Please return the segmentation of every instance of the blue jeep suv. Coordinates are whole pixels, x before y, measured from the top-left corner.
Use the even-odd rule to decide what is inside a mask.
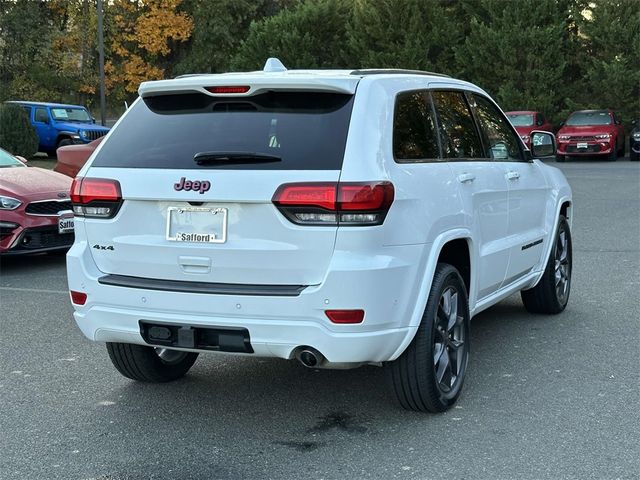
[[[10,101],[5,103],[20,105],[27,112],[30,122],[35,129],[39,138],[39,151],[49,154],[54,154],[58,147],[67,145],[88,143],[105,135],[110,129],[95,124],[95,120],[85,107],[74,105],[21,101]]]

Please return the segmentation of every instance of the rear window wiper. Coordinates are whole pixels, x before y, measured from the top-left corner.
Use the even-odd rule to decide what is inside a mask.
[[[281,161],[281,158],[277,156],[267,154],[251,152],[199,152],[194,155],[194,161],[199,165],[216,165],[237,164],[248,163],[246,164],[257,163],[264,163],[277,162]]]

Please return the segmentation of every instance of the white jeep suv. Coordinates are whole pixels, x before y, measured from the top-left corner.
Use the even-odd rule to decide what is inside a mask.
[[[561,172],[535,159],[556,153],[552,134],[534,131],[530,153],[499,107],[478,86],[441,75],[403,70],[287,71],[277,59],[269,59],[264,71],[192,76],[141,84],[137,101],[124,114],[81,171],[72,188],[77,238],[67,257],[69,288],[78,326],[90,340],[105,342],[113,364],[122,375],[138,381],[165,382],[184,376],[201,352],[214,351],[293,359],[313,368],[345,368],[368,364],[384,366],[400,405],[408,409],[437,412],[451,407],[461,392],[469,355],[469,321],[474,315],[519,290],[525,306],[530,312],[561,313],[568,301],[571,271],[571,189]]]

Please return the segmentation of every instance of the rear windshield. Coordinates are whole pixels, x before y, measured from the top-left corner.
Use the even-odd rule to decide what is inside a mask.
[[[508,113],[507,115],[513,126],[533,126],[534,122],[534,118],[533,114],[512,114]]]
[[[596,111],[594,112],[578,112],[571,114],[566,123],[567,126],[575,126],[598,125],[608,125],[612,123],[612,119],[608,111]]]
[[[353,100],[353,95],[315,92],[271,92],[235,99],[217,97],[196,93],[150,97],[136,103],[106,141],[93,163],[97,167],[113,167],[187,169],[216,168],[232,169],[307,170],[340,170],[342,165]],[[230,153],[275,157],[280,161],[221,161],[198,165],[193,158],[198,154],[219,154]]]

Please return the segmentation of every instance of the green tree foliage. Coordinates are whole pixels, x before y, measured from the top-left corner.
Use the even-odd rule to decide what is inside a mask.
[[[625,120],[639,115],[640,77],[640,11],[637,0],[104,0],[104,10],[108,103],[117,110],[124,99],[133,100],[140,80],[170,78],[179,74],[260,69],[269,56],[278,56],[288,68],[404,68],[436,71],[469,80],[486,89],[506,109],[540,109],[557,122],[565,119],[568,112],[580,108],[612,108],[621,112]],[[13,98],[95,104],[98,93],[96,33],[96,0],[0,0],[0,101]]]
[[[274,15],[286,6],[295,4],[295,0],[214,0],[204,1],[198,0],[186,0],[182,8],[194,19],[194,28],[191,42],[183,48],[182,57],[175,70],[174,74],[195,73],[207,73],[224,72],[229,70],[231,59],[247,35],[252,22]]]
[[[612,108],[618,111],[626,122],[639,116],[640,112],[640,3],[632,0],[595,1],[580,19],[579,25],[580,31],[581,50],[585,53],[582,66],[584,76],[570,103],[572,107],[589,108]]]
[[[544,111],[555,120],[560,120],[555,114],[564,107],[563,100],[573,85],[565,83],[571,77],[572,67],[571,62],[573,48],[569,10],[573,2],[567,0],[539,0],[527,3],[525,7],[522,2],[506,0],[481,0],[473,5],[469,33],[464,42],[455,48],[457,66],[462,77],[479,85],[489,92],[505,110],[531,109]]]
[[[317,0],[304,2],[291,9],[286,9],[275,15],[251,24],[247,38],[240,46],[231,63],[232,69],[245,70],[261,69],[267,57],[277,57],[289,68],[337,68],[345,66],[344,59],[344,48],[347,38],[347,24],[352,8],[352,2],[348,0]]]
[[[454,73],[454,53],[452,47],[462,41],[462,32],[455,18],[447,14],[446,3],[420,0],[361,0],[356,3],[348,28],[348,57],[350,66],[365,68],[399,68],[429,70],[446,73]]]
[[[51,83],[55,81],[55,66],[52,61],[51,40],[54,27],[49,4],[42,2],[19,0],[15,2],[7,0],[0,0],[0,99],[7,98],[12,95],[25,98],[46,97],[52,93]]]
[[[14,155],[19,155],[28,158],[34,155],[38,149],[38,138],[35,130],[32,126],[24,109],[16,105],[10,104],[0,105],[0,146]]]

